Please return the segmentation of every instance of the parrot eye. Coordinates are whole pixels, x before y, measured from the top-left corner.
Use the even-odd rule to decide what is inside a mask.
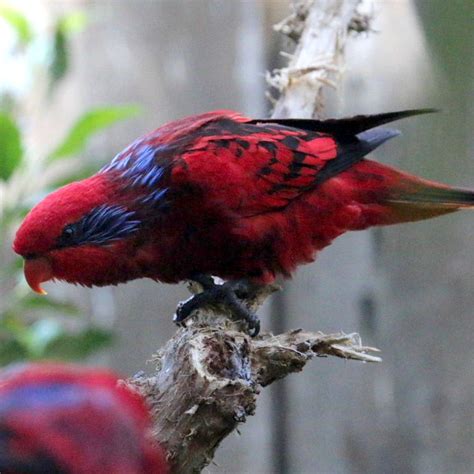
[[[74,225],[67,225],[63,230],[61,235],[60,238],[60,245],[62,246],[66,246],[74,241],[75,235],[76,235],[76,231]]]

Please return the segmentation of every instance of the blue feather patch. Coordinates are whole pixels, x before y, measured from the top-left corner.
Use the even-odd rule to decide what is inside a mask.
[[[156,190],[151,192],[140,199],[139,201],[141,204],[148,205],[157,206],[157,205],[161,206],[165,203],[163,199],[166,194],[167,194],[168,190],[169,189],[158,189]]]
[[[132,187],[140,186],[151,187],[155,187],[164,175],[165,169],[158,161],[159,155],[167,150],[167,145],[151,145],[140,141],[133,144],[114,158],[110,164],[102,168],[101,172],[120,171],[120,177],[127,180]]]
[[[141,221],[135,218],[135,212],[120,206],[101,205],[93,209],[78,221],[74,223],[66,225],[58,241],[58,247],[66,247],[77,246],[85,244],[102,245],[127,237],[136,232],[140,228]]]
[[[50,408],[59,408],[79,404],[88,398],[88,392],[84,388],[74,384],[53,382],[46,384],[30,384],[25,386],[21,386],[8,393],[0,402],[0,415],[16,410],[34,409],[39,411]]]
[[[104,167],[100,172],[104,173],[112,171],[119,172],[119,177],[124,180],[124,185],[126,189],[135,188],[144,188],[146,194],[138,199],[139,204],[153,207],[154,208],[166,204],[163,199],[168,190],[165,188],[158,187],[165,174],[166,167],[160,163],[160,157],[172,152],[172,147],[165,145],[152,145],[143,140],[138,140],[130,145],[129,147],[115,157],[110,164]]]

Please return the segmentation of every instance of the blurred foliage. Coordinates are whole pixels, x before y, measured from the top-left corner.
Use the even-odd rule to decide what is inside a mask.
[[[4,19],[15,31],[17,35],[18,40],[22,45],[26,45],[33,39],[33,35],[32,28],[30,23],[24,15],[19,11],[6,5],[0,5],[0,17]]]
[[[84,114],[74,125],[70,130],[63,141],[49,156],[48,160],[53,160],[59,158],[64,158],[78,153],[83,149],[91,135],[96,133],[100,130],[108,127],[120,120],[134,116],[139,112],[139,107],[131,105],[119,106],[93,109]]]
[[[1,155],[0,168],[0,179],[5,181],[8,180],[16,168],[18,168],[21,163],[23,154],[20,131],[12,118],[7,115],[0,112],[0,150]]]
[[[21,259],[14,257],[11,246],[15,230],[28,210],[46,194],[57,186],[90,172],[91,165],[78,157],[93,136],[120,121],[135,116],[138,112],[137,106],[127,105],[101,107],[87,111],[79,117],[65,136],[51,151],[42,156],[24,146],[30,130],[22,124],[27,122],[21,112],[23,96],[13,98],[9,91],[2,90],[0,85],[0,252],[2,259],[0,270],[0,366],[16,361],[47,358],[74,359],[86,357],[112,342],[114,336],[108,331],[81,320],[79,308],[71,302],[33,294],[24,281]],[[73,12],[58,19],[50,32],[41,36],[35,31],[35,26],[23,13],[12,8],[0,5],[0,20],[4,20],[0,28],[6,25],[14,30],[17,43],[10,54],[21,55],[21,59],[28,62],[26,69],[33,78],[42,74],[47,76],[48,87],[44,95],[50,98],[59,82],[66,75],[71,61],[69,44],[71,35],[81,30],[86,25],[86,17],[80,12]],[[42,68],[38,68],[38,59],[32,54],[24,54],[26,48],[34,50],[36,42],[46,43],[51,54],[43,59]]]
[[[57,82],[65,76],[69,66],[69,62],[68,43],[70,35],[83,29],[87,22],[87,18],[83,12],[73,12],[69,14],[61,17],[57,21],[54,29],[53,52],[49,70],[52,88]]]

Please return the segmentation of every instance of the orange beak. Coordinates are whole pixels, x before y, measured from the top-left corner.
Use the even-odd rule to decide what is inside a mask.
[[[34,292],[40,294],[45,295],[48,293],[43,289],[41,288],[40,284],[49,280],[53,277],[53,273],[51,263],[47,258],[43,257],[39,257],[37,258],[29,259],[25,260],[24,265],[24,272],[26,280],[28,284]]]

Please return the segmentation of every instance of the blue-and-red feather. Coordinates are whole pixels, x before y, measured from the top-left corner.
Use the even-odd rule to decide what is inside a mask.
[[[148,413],[144,403],[138,395],[123,387],[117,386],[118,380],[114,374],[103,370],[81,368],[74,366],[47,363],[22,366],[3,372],[0,377],[0,473],[40,473],[99,474],[106,473],[166,474],[168,470],[164,455],[160,448],[151,444],[148,431],[150,427]]]
[[[262,283],[271,282],[278,274],[289,275],[298,264],[312,261],[316,253],[344,232],[379,225],[423,219],[473,205],[473,192],[454,189],[418,178],[366,159],[367,154],[398,132],[375,127],[394,120],[428,111],[414,110],[336,120],[253,120],[230,111],[217,111],[172,122],[135,141],[97,174],[86,180],[72,184],[53,193],[31,211],[18,231],[14,249],[26,258],[25,274],[32,288],[39,291],[41,282],[54,278],[87,285],[115,284],[136,278],[147,277],[166,282],[178,282],[197,273],[217,275],[225,279],[249,278]]]

